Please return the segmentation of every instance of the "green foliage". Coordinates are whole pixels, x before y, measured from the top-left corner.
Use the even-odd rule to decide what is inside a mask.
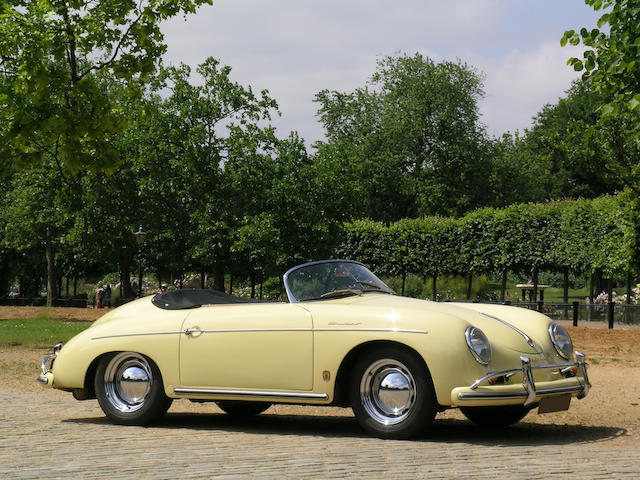
[[[585,71],[583,77],[601,98],[600,110],[602,117],[596,127],[605,133],[605,144],[611,154],[606,168],[613,175],[617,175],[624,184],[638,193],[640,189],[640,171],[637,160],[640,143],[640,65],[638,58],[640,43],[640,0],[585,0],[585,3],[596,11],[605,11],[598,21],[598,27],[591,30],[582,27],[579,32],[567,29],[561,40],[561,45],[577,45],[581,43],[586,47],[582,58],[571,57],[567,63],[577,71]]]
[[[467,297],[468,279],[459,275],[443,275],[437,277],[437,300],[465,300]],[[404,295],[409,297],[425,299],[433,299],[433,278],[430,276],[426,278],[411,274],[406,277],[405,284]],[[482,275],[473,277],[470,299],[483,299],[487,297],[489,289],[489,284],[486,276]],[[389,286],[398,294],[402,292],[402,278],[398,277],[383,278],[385,283]]]
[[[93,170],[110,170],[117,161],[118,156],[110,141],[111,136],[121,133],[126,126],[121,105],[113,101],[104,80],[109,79],[127,84],[131,95],[140,95],[131,80],[146,79],[154,70],[165,49],[159,23],[181,12],[194,12],[196,7],[211,0],[144,1],[116,0],[82,1],[34,1],[10,0],[0,3],[0,109],[5,124],[0,129],[0,160],[4,165],[29,166],[38,165],[44,157],[53,157],[65,174],[74,175],[85,168]]]
[[[351,193],[346,199],[352,210],[352,218],[364,216],[385,222],[427,214],[457,215],[484,204],[490,174],[489,161],[490,144],[479,121],[478,102],[483,95],[481,76],[471,67],[461,62],[436,62],[419,54],[412,56],[402,55],[380,59],[368,85],[349,93],[324,90],[315,95],[320,106],[318,114],[326,129],[327,141],[316,144],[320,162],[329,162],[337,157],[343,159],[342,173],[349,181]]]
[[[506,156],[518,162],[520,171],[535,173],[535,181],[524,186],[531,196],[527,200],[533,200],[569,198],[593,198],[606,194],[612,194],[623,189],[623,183],[617,175],[613,175],[607,167],[611,164],[612,154],[607,147],[609,131],[602,128],[599,108],[603,97],[592,90],[588,82],[577,81],[572,84],[565,98],[560,99],[555,105],[545,105],[535,117],[532,127],[521,136],[512,137],[506,146]],[[507,180],[510,184],[512,180],[510,176]]]
[[[637,256],[636,213],[631,193],[623,193],[616,196],[605,196],[594,200],[560,201],[543,204],[519,204],[503,209],[484,209],[473,212],[459,219],[432,217],[416,220],[403,220],[387,226],[371,221],[357,221],[347,224],[344,240],[336,255],[361,260],[383,274],[397,276],[412,274],[423,277],[432,275],[500,272],[507,270],[526,273],[543,270],[560,271],[567,266],[574,272],[592,273],[597,270],[610,277],[615,274],[634,270]]]

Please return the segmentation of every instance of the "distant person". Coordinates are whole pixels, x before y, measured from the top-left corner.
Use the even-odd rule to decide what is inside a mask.
[[[103,299],[104,289],[101,287],[99,287],[96,292],[96,308],[99,309],[103,307]]]
[[[107,284],[104,290],[104,306],[105,306],[109,308],[111,307],[111,298],[112,292],[111,288],[109,284]]]

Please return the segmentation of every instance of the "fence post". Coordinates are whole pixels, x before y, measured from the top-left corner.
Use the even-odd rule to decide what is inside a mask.
[[[615,303],[610,301],[608,304],[608,328],[613,330],[614,326],[614,309]]]
[[[573,326],[576,327],[578,326],[578,315],[579,303],[578,301],[574,301],[573,304]]]
[[[538,312],[542,313],[543,311],[543,307],[544,303],[543,301],[539,301],[537,302]]]

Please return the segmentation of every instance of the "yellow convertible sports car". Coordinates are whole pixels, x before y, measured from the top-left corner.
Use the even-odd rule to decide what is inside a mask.
[[[575,352],[568,331],[542,314],[516,307],[469,303],[439,303],[397,296],[361,263],[347,260],[329,260],[309,263],[292,268],[283,276],[289,303],[258,302],[208,290],[177,290],[142,298],[113,310],[42,360],[41,384],[70,392],[79,400],[96,398],[105,414],[114,422],[124,424],[149,424],[161,418],[175,399],[217,402],[221,409],[232,415],[257,415],[274,403],[351,406],[361,426],[370,434],[384,438],[408,438],[427,427],[438,411],[458,407],[468,419],[482,426],[504,426],[518,422],[534,407],[541,413],[568,409],[572,397],[584,398],[590,389],[584,354]]]

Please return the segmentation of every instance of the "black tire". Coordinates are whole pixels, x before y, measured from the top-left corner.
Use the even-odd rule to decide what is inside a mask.
[[[238,417],[247,417],[259,415],[268,409],[271,405],[270,403],[237,401],[218,401],[217,404],[224,412],[230,415]]]
[[[465,417],[477,425],[484,427],[505,427],[517,423],[525,417],[532,408],[518,405],[513,406],[470,407],[465,407],[459,408]]]
[[[397,347],[387,346],[381,348],[368,350],[356,361],[350,381],[349,395],[352,408],[359,423],[370,435],[390,439],[402,439],[411,437],[423,431],[432,421],[436,413],[436,401],[431,378],[424,364],[416,355]]]
[[[164,415],[172,403],[172,399],[165,395],[160,369],[148,358],[138,353],[132,352],[121,352],[103,358],[98,365],[94,381],[96,396],[105,415],[115,423],[127,425],[147,425],[156,421]]]

